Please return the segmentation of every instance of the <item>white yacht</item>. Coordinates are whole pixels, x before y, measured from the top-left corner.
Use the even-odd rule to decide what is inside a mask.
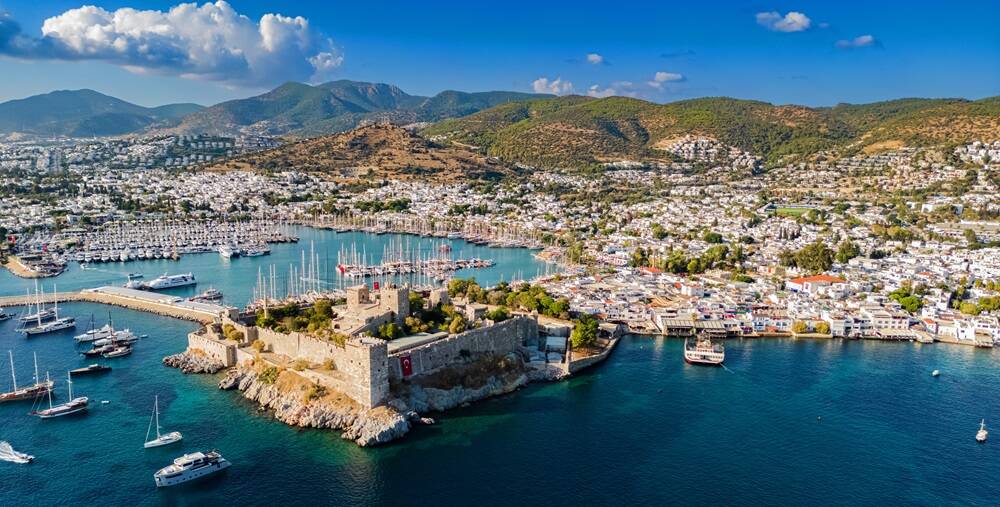
[[[36,321],[36,325],[32,327],[28,327],[21,329],[29,336],[50,333],[66,329],[74,328],[76,325],[76,320],[72,317],[59,317],[58,312],[58,302],[56,301],[53,308],[55,319],[50,322],[44,322],[40,319]]]
[[[981,422],[980,428],[976,435],[976,441],[982,443],[986,441],[988,437],[988,432],[985,426],[985,418]]]
[[[154,400],[154,410],[147,429],[146,440],[144,444],[144,448],[151,448],[163,446],[178,442],[182,440],[182,433],[175,431],[161,434],[161,427],[159,422],[158,395]],[[149,437],[155,421],[156,437],[150,441]]]
[[[229,245],[223,245],[218,248],[219,255],[226,259],[230,258],[235,257],[239,255],[238,251],[233,247]]]
[[[89,342],[110,337],[114,334],[114,329],[110,324],[106,324],[99,328],[93,328],[80,335],[75,335],[74,340],[78,342]]]
[[[230,462],[221,456],[218,451],[210,451],[206,453],[196,452],[184,455],[175,459],[172,464],[162,468],[153,474],[155,484],[159,487],[171,486],[183,483],[221,471],[231,466]]]
[[[186,273],[188,274],[169,275],[165,274],[152,280],[145,285],[147,289],[158,290],[184,286],[193,285],[197,283],[192,273]]]

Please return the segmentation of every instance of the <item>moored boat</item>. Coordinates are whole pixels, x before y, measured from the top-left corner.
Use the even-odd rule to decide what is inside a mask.
[[[154,408],[149,425],[147,429],[146,440],[144,444],[144,448],[151,448],[163,446],[178,442],[182,440],[182,434],[177,431],[166,433],[161,433],[161,427],[159,421],[158,396],[154,397]],[[155,421],[156,437],[150,441],[149,437]]]
[[[5,393],[0,393],[0,402],[28,400],[32,400],[50,393],[55,383],[47,378],[45,381],[40,381],[38,375],[37,354],[34,359],[35,369],[35,384],[25,387],[18,388],[16,380],[12,352],[9,350],[9,357],[10,361],[13,390]]]
[[[87,374],[102,373],[107,372],[112,370],[111,366],[96,364],[92,364],[85,367],[70,370],[70,375],[80,375]]]
[[[183,455],[175,459],[172,464],[162,468],[153,474],[154,480],[157,487],[164,487],[176,485],[203,477],[226,469],[232,464],[218,452],[213,450],[206,453],[196,452]]]
[[[49,400],[49,408],[45,409],[32,411],[29,415],[34,415],[42,419],[46,419],[64,416],[79,413],[88,409],[89,398],[85,397],[73,397],[71,376],[67,372],[68,394],[68,402],[56,405],[52,405],[51,389],[48,394]]]

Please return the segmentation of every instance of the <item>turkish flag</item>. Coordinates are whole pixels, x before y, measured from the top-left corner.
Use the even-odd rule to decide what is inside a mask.
[[[379,288],[380,286],[378,281],[375,281],[373,284],[373,290],[379,290]]]
[[[412,375],[412,362],[411,357],[408,355],[400,357],[400,363],[403,377]]]

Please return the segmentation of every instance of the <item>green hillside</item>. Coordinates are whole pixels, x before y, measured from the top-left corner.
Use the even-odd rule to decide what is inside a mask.
[[[860,105],[840,105],[828,108],[812,108],[790,105],[778,106],[763,102],[728,98],[704,98],[661,104],[621,97],[598,99],[573,96],[509,104],[481,111],[464,118],[443,121],[424,130],[424,134],[484,148],[488,154],[516,162],[546,167],[580,168],[617,160],[664,160],[669,158],[658,146],[688,134],[709,137],[761,156],[773,164],[826,150],[852,146],[856,148],[884,143],[915,146],[996,137],[1000,131],[1000,97],[971,101],[956,99],[906,99]]]

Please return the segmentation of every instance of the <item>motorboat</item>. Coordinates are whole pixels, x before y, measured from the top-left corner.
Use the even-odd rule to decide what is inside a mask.
[[[153,476],[156,487],[164,487],[176,485],[203,477],[226,469],[232,465],[219,452],[214,450],[206,453],[197,452],[186,454],[174,459],[173,463],[155,472]]]

